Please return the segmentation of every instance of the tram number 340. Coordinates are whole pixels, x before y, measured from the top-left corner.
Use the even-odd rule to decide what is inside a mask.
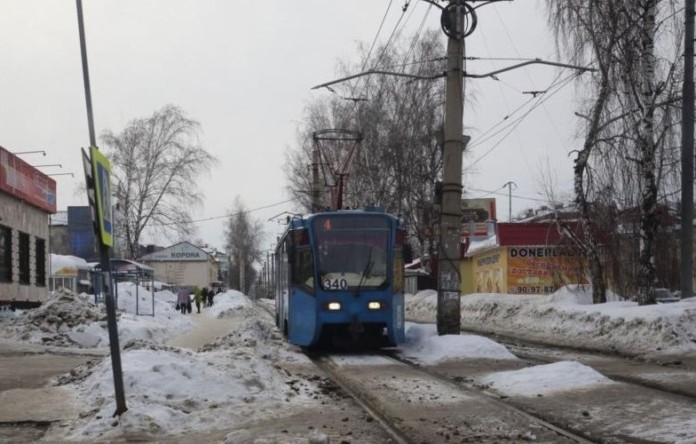
[[[338,279],[326,279],[323,281],[323,285],[325,289],[335,289],[337,290],[342,289],[346,289],[348,288],[348,284],[346,279],[340,279],[336,278]]]

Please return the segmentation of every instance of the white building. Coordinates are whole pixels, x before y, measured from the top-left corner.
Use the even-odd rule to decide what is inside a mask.
[[[218,267],[216,259],[204,250],[188,242],[182,242],[159,251],[148,254],[140,258],[141,262],[153,268],[155,280],[164,282],[171,285],[194,286],[210,288],[218,279]]]

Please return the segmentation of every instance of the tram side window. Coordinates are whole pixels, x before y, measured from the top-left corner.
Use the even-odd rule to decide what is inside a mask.
[[[278,277],[278,283],[279,295],[287,294],[288,290],[288,262],[286,242],[281,244],[276,257],[277,263],[277,268],[276,272]]]
[[[294,285],[303,285],[313,289],[314,287],[314,281],[311,250],[308,246],[297,248],[293,262],[293,271],[292,276]]]
[[[0,282],[12,282],[12,232],[10,228],[5,226],[0,225]]]

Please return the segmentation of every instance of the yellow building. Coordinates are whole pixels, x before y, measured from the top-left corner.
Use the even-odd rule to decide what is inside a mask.
[[[586,260],[566,243],[554,224],[546,223],[498,223],[495,235],[483,238],[470,240],[461,268],[462,278],[461,294],[482,293],[536,294],[551,294],[563,285],[583,283],[587,282],[584,272]]]

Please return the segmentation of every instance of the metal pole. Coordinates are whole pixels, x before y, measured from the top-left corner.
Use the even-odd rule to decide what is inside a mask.
[[[460,334],[461,327],[460,298],[460,242],[461,220],[461,189],[462,155],[466,143],[463,133],[463,58],[464,52],[463,29],[463,8],[458,0],[450,0],[450,4],[456,4],[456,14],[452,17],[456,22],[455,27],[457,31],[448,38],[447,53],[446,94],[444,136],[442,204],[440,226],[440,242],[438,256],[438,280],[437,329],[439,335],[452,334]]]
[[[315,213],[319,212],[321,207],[320,202],[320,194],[319,171],[319,158],[318,141],[314,139],[314,145],[312,157],[311,174],[312,183],[311,194],[311,211]]]
[[[685,0],[685,34],[684,75],[682,102],[682,153],[681,158],[682,176],[681,238],[681,282],[682,298],[687,298],[693,296],[693,214],[694,198],[693,193],[694,179],[694,34],[695,0]]]
[[[116,402],[116,409],[114,416],[123,414],[127,409],[125,399],[117,324],[115,309],[115,304],[109,289],[111,283],[110,262],[110,249],[100,241],[99,245],[102,276],[102,287],[104,291],[110,347]],[[94,128],[88,65],[82,6],[81,0],[76,0],[79,33],[82,61],[83,75],[89,131],[90,145],[96,147],[96,138]]]
[[[151,279],[152,299],[152,313],[153,319],[155,316],[155,295],[154,278],[154,274],[151,274]]]
[[[81,48],[82,67],[86,102],[88,122],[90,145],[96,147],[96,139],[93,118],[93,111],[92,106],[90,82],[88,65],[85,33],[83,15],[81,0],[76,0],[78,19],[78,25]]]

